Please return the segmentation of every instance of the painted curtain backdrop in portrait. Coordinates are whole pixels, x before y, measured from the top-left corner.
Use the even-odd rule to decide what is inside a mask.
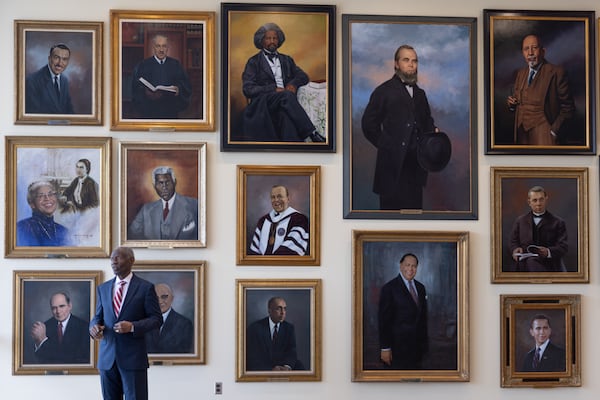
[[[541,186],[545,189],[548,196],[547,205],[547,210],[554,215],[562,218],[565,222],[568,238],[568,251],[563,258],[567,272],[577,272],[581,267],[578,263],[579,257],[578,238],[579,226],[578,216],[581,211],[578,206],[578,180],[566,178],[503,178],[502,183],[502,271],[507,272],[514,271],[515,263],[510,248],[510,238],[513,224],[517,218],[531,210],[527,203],[528,190],[534,186]]]
[[[276,185],[282,185],[288,188],[289,207],[292,207],[309,218],[309,225],[315,222],[310,220],[311,214],[310,205],[311,195],[310,191],[311,185],[311,176],[303,176],[291,175],[287,176],[275,175],[262,175],[248,174],[246,182],[246,191],[247,206],[246,213],[246,238],[247,252],[249,250],[257,223],[261,217],[273,210],[270,197],[272,187]],[[309,238],[312,253],[314,253],[313,245],[317,247],[317,243],[313,243],[314,238]]]
[[[48,64],[49,51],[52,46],[62,43],[67,45],[70,50],[70,57],[68,65],[64,73],[68,77],[69,85],[69,91],[73,106],[74,114],[85,115],[91,115],[95,109],[94,100],[94,48],[95,39],[93,32],[61,31],[45,30],[28,30],[25,34],[26,47],[25,52],[25,75],[28,76]],[[29,94],[25,93],[25,97]]]
[[[435,125],[450,138],[452,145],[452,156],[447,166],[441,172],[429,173],[423,196],[423,214],[439,214],[442,218],[450,212],[458,213],[458,218],[471,218],[476,207],[472,199],[472,174],[476,173],[472,158],[475,135],[471,135],[473,120],[471,75],[471,60],[475,49],[471,47],[474,33],[470,24],[425,23],[414,20],[410,23],[396,23],[392,21],[379,23],[353,21],[349,28],[349,60],[345,60],[350,66],[351,99],[343,99],[351,104],[351,114],[349,142],[351,160],[349,171],[350,211],[379,210],[379,196],[372,191],[377,152],[375,147],[365,138],[361,126],[361,120],[373,89],[394,76],[394,53],[399,46],[405,44],[413,46],[418,56],[418,86],[426,92]]]
[[[23,312],[23,325],[22,329],[23,335],[22,341],[23,345],[23,365],[40,363],[35,356],[34,349],[34,342],[30,333],[34,322],[39,321],[44,322],[52,317],[52,312],[50,306],[50,299],[56,293],[67,293],[70,298],[72,307],[71,314],[83,320],[86,324],[89,323],[90,315],[92,308],[90,304],[91,300],[91,293],[92,288],[89,281],[71,280],[58,281],[54,280],[28,280],[23,282],[23,302],[22,306]],[[89,340],[88,358],[85,362],[77,363],[84,365],[91,364],[90,356],[92,348],[92,341]],[[87,337],[87,329],[83,332]]]
[[[54,221],[67,228],[69,232],[67,240],[69,246],[81,247],[86,246],[101,246],[101,213],[102,205],[87,208],[82,210],[65,208],[61,199],[62,191],[68,188],[76,177],[76,165],[79,159],[86,159],[90,161],[89,175],[98,185],[98,201],[102,201],[105,196],[101,192],[103,185],[101,178],[103,168],[101,150],[86,148],[39,148],[22,146],[17,148],[16,195],[16,218],[17,222],[32,216],[32,210],[27,200],[28,185],[35,181],[44,180],[55,181],[59,187],[58,200],[59,204],[54,214]]]
[[[589,71],[588,35],[584,21],[555,18],[508,18],[494,18],[490,33],[493,37],[493,56],[490,60],[493,81],[491,82],[493,94],[489,101],[492,101],[493,120],[490,128],[491,146],[516,145],[514,134],[514,113],[509,110],[507,104],[507,97],[513,94],[517,71],[527,66],[522,51],[522,43],[525,36],[534,33],[539,36],[545,49],[545,59],[550,63],[566,69],[569,90],[575,104],[574,117],[564,123],[568,124],[560,130],[567,133],[558,145],[565,146],[590,146],[588,136],[590,128],[590,117],[588,113],[590,94],[587,87],[591,87],[589,80],[594,71]]]
[[[363,348],[363,370],[376,370],[385,368],[380,359],[378,320],[378,310],[381,288],[389,281],[398,276],[400,258],[407,253],[414,253],[419,261],[415,279],[424,285],[427,293],[429,350],[422,360],[422,370],[458,370],[458,328],[457,267],[458,263],[457,246],[455,242],[403,242],[365,241],[363,245]]]
[[[268,300],[272,297],[281,297],[286,301],[287,311],[285,321],[294,325],[296,337],[296,344],[298,360],[301,361],[306,371],[314,370],[315,366],[311,362],[311,326],[311,304],[312,294],[310,289],[252,289],[248,288],[245,292],[246,300],[246,331],[250,324],[268,316]],[[244,361],[247,356],[244,354]]]
[[[271,22],[277,24],[285,35],[285,41],[278,51],[293,58],[294,62],[308,75],[310,85],[326,87],[335,83],[327,81],[331,76],[329,54],[329,23],[330,15],[326,12],[300,12],[292,7],[288,12],[248,11],[230,11],[228,21],[229,49],[227,66],[223,66],[228,86],[228,92],[223,94],[229,98],[227,105],[228,109],[224,110],[225,115],[230,117],[224,121],[228,135],[224,139],[228,143],[238,143],[248,141],[243,134],[243,111],[249,103],[242,90],[242,77],[247,61],[259,51],[255,46],[253,41],[255,32],[263,25]],[[323,136],[332,140],[330,133],[332,121],[327,121],[328,113],[331,107],[327,105],[331,100],[327,99],[328,93],[332,94],[332,90],[323,90],[324,101],[315,103],[317,108],[308,112],[309,116],[317,129]]]

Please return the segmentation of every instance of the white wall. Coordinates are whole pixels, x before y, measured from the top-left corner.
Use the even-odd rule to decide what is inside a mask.
[[[550,399],[593,399],[600,391],[598,356],[600,345],[596,334],[600,328],[600,320],[594,311],[600,300],[598,265],[598,159],[594,156],[484,156],[483,139],[485,130],[483,104],[483,9],[545,9],[600,10],[598,1],[526,0],[432,0],[416,1],[380,0],[340,0],[337,5],[337,135],[338,151],[334,154],[312,154],[219,152],[220,133],[169,133],[111,132],[108,125],[110,109],[109,9],[154,10],[200,10],[217,12],[217,44],[220,38],[220,3],[210,0],[111,0],[93,1],[71,0],[3,0],[0,9],[0,37],[4,38],[3,58],[0,63],[0,134],[7,135],[111,136],[116,140],[195,140],[208,142],[208,245],[207,249],[155,250],[136,250],[139,260],[208,260],[207,286],[207,364],[200,366],[156,366],[149,369],[150,399],[195,399],[199,398],[246,399],[359,399],[399,395],[415,398],[469,399],[483,397],[489,399],[522,399],[540,396]],[[478,17],[478,93],[479,219],[475,221],[402,221],[346,220],[342,218],[343,179],[342,164],[342,127],[341,13]],[[352,229],[425,230],[466,230],[470,232],[470,320],[471,382],[465,383],[351,383],[352,340],[351,271],[351,233]],[[554,285],[490,285],[490,166],[577,166],[590,168],[590,283]],[[104,21],[105,59],[105,125],[100,127],[54,127],[14,125],[15,104],[13,19]],[[235,383],[235,282],[236,278],[302,278],[323,280],[322,312],[323,320],[322,381],[307,383]],[[322,263],[320,267],[236,267],[235,256],[236,164],[322,165]],[[500,389],[500,372],[499,294],[541,293],[562,294],[578,293],[582,295],[582,388],[534,389]],[[12,357],[13,271],[23,269],[55,270],[103,269],[107,278],[111,276],[108,259],[0,259],[0,303],[4,312],[0,329],[0,398],[11,399],[100,399],[99,376],[11,376]],[[223,381],[223,396],[214,395],[214,381]],[[116,211],[112,220],[114,238],[118,240],[118,215]],[[217,89],[220,83],[220,49],[217,45]],[[118,210],[117,184],[114,180],[113,209]],[[220,109],[220,94],[217,90],[216,110]],[[4,185],[0,185],[0,198],[4,199]],[[215,121],[220,125],[220,110]],[[2,228],[0,241],[5,242]],[[296,1],[311,4],[318,1]],[[6,206],[1,200],[0,211]],[[116,156],[113,169],[117,170]]]

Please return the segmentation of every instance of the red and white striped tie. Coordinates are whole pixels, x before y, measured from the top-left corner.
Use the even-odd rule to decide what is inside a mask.
[[[116,317],[118,317],[120,312],[121,307],[123,298],[124,287],[127,282],[123,280],[119,282],[119,286],[118,288],[113,299],[113,306],[114,312]]]

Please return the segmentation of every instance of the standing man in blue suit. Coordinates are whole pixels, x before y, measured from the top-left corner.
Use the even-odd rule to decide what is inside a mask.
[[[177,181],[172,167],[156,167],[152,172],[153,186],[160,199],[156,201],[144,204],[129,226],[128,235],[128,240],[198,240],[198,200],[175,192]]]
[[[51,47],[48,59],[48,64],[43,66],[37,71],[27,76],[26,81],[25,97],[26,101],[25,108],[25,113],[54,114],[74,114],[74,111],[69,90],[69,79],[63,74],[69,63],[71,53],[69,47],[64,44],[56,44]]]
[[[100,372],[103,400],[122,400],[123,394],[127,400],[148,400],[148,390],[147,370],[149,366],[145,335],[161,326],[162,318],[155,289],[153,284],[135,275],[131,272],[135,259],[132,249],[125,247],[118,247],[111,253],[111,266],[116,277],[104,283],[97,288],[96,312],[90,324],[89,332],[92,339],[101,340],[97,367]]]

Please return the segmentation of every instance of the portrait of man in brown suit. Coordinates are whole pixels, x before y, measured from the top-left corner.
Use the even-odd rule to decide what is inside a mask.
[[[566,69],[550,63],[545,59],[545,49],[541,39],[537,35],[529,34],[522,40],[522,53],[527,66],[518,71],[515,80],[513,93],[509,95],[506,102],[510,111],[514,113],[514,143],[521,145],[557,145],[565,122],[573,117],[575,109],[574,101],[569,90],[569,84]]]

